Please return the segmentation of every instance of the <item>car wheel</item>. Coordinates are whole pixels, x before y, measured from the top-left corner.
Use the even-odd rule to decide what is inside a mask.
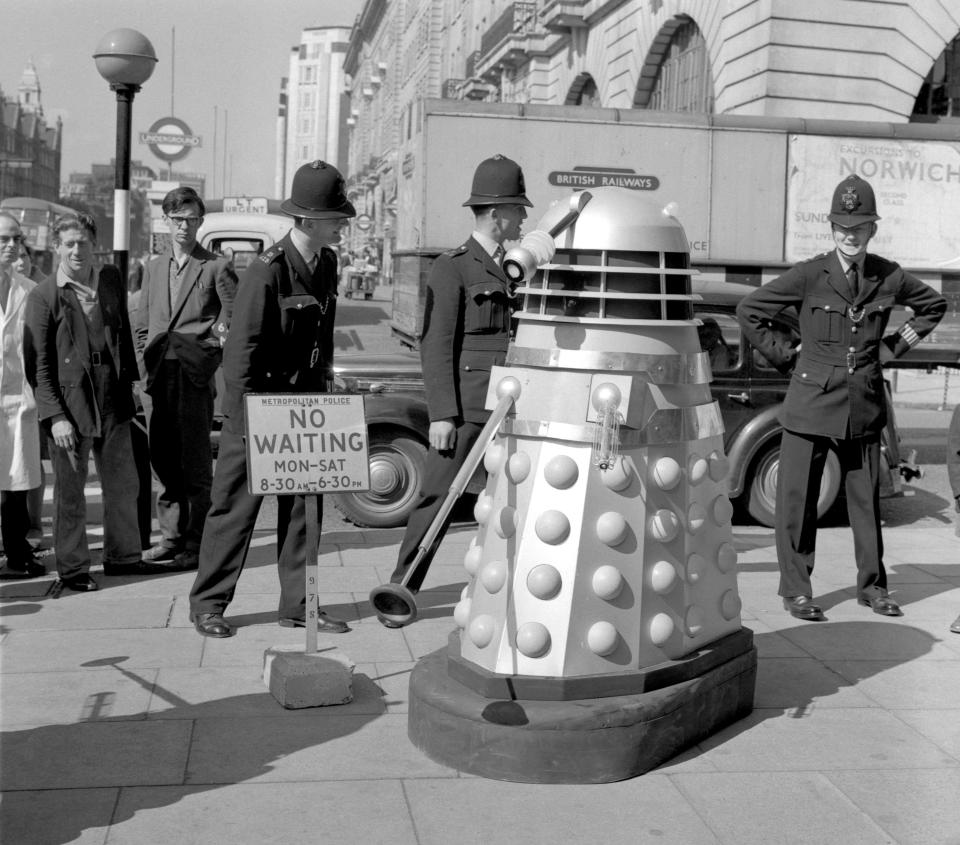
[[[759,456],[755,461],[748,481],[747,510],[751,517],[761,524],[770,527],[775,525],[776,494],[779,464],[780,446],[778,441]],[[817,515],[820,520],[833,506],[840,492],[842,471],[837,456],[832,451],[828,453],[823,472],[817,506]]]
[[[424,474],[426,447],[403,430],[390,428],[370,431],[369,443],[370,490],[358,493],[338,494],[334,497],[335,505],[346,518],[358,526],[385,528],[405,525],[418,500]]]

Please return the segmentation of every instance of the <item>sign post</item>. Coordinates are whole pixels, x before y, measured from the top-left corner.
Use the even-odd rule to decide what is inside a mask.
[[[306,654],[314,654],[317,650],[319,516],[316,497],[324,493],[353,492],[369,489],[368,443],[362,394],[245,394],[245,406],[248,488],[251,495],[303,495],[305,500],[306,538],[305,592]]]

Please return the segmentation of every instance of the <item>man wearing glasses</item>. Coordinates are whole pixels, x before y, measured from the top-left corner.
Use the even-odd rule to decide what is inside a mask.
[[[214,406],[214,375],[220,363],[238,280],[230,262],[200,247],[196,236],[206,210],[202,200],[193,188],[179,187],[167,193],[161,205],[170,233],[170,246],[145,266],[139,307],[133,324],[148,423],[151,465],[160,483],[157,510],[162,539],[143,554],[143,559],[178,570],[195,569],[206,514],[209,508],[212,471],[210,440]]]

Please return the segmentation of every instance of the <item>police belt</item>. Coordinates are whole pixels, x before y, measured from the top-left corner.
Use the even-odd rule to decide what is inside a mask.
[[[814,351],[802,350],[796,369],[802,369],[804,362],[808,362],[831,366],[844,368],[850,371],[871,364],[879,362],[878,353],[867,351],[853,352],[819,353]]]
[[[463,336],[462,351],[499,351],[506,352],[508,341],[508,336],[504,333],[482,335],[474,334],[466,334]]]

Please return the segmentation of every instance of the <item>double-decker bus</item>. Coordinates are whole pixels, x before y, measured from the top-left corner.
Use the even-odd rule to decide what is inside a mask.
[[[76,214],[74,209],[50,201],[27,197],[11,197],[0,200],[0,210],[11,213],[19,222],[27,244],[34,253],[33,261],[38,273],[45,276],[50,274],[55,264],[52,238],[54,221],[63,214]]]

